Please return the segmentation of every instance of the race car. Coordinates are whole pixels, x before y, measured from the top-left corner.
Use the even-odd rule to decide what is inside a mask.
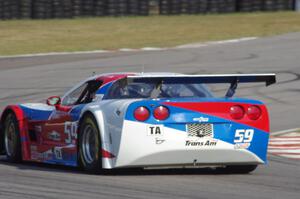
[[[242,173],[248,173],[252,171],[260,164],[266,163],[269,134],[269,118],[266,106],[260,101],[233,97],[238,84],[262,82],[268,86],[276,82],[276,74],[230,74],[208,75],[191,75],[168,73],[114,73],[92,76],[72,88],[61,97],[57,96],[49,97],[45,103],[27,103],[7,106],[1,116],[0,147],[1,154],[6,155],[8,161],[13,162],[29,161],[82,167],[86,171],[96,173],[104,169],[125,168],[195,168],[207,166]],[[224,97],[216,97],[209,89],[208,84],[228,84],[229,88]]]

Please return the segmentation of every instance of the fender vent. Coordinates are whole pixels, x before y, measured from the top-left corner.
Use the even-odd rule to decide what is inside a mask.
[[[213,129],[212,124],[187,124],[187,132],[189,137],[197,137],[201,138],[208,137],[213,137]]]

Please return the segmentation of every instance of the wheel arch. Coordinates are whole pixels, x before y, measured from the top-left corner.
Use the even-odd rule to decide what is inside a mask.
[[[4,145],[4,124],[5,120],[9,113],[11,113],[15,114],[13,110],[11,108],[7,107],[3,112],[0,119],[0,155],[4,155],[5,154]]]
[[[85,117],[90,116],[94,118],[97,124],[98,129],[102,148],[101,147],[102,159],[102,168],[107,169],[108,169],[112,168],[113,162],[112,164],[112,160],[115,156],[111,153],[112,150],[111,139],[109,135],[106,131],[107,131],[105,124],[105,119],[102,110],[92,110],[88,109],[84,111],[81,116],[78,123],[78,135],[77,140],[79,140],[79,135],[80,137],[79,131],[80,133],[80,127]]]
[[[81,125],[85,117],[90,116],[94,118],[97,124],[98,129],[100,134],[101,142],[104,142],[106,140],[105,137],[104,133],[105,133],[104,119],[103,114],[101,110],[94,110],[86,109],[81,115],[79,120],[78,123],[78,134]]]
[[[27,148],[26,143],[22,141],[22,138],[25,138],[27,134],[27,125],[25,113],[23,111],[18,105],[10,105],[5,108],[1,116],[0,121],[0,154],[3,154],[4,150],[4,123],[6,118],[10,113],[14,114],[18,122],[19,126],[20,134],[21,138],[22,152],[23,159],[25,159],[29,158],[28,156],[28,152]]]

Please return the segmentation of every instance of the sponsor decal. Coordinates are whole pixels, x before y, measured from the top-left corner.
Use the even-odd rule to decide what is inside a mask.
[[[234,145],[234,149],[246,149],[250,147],[250,143],[238,143]]]
[[[204,117],[200,117],[198,118],[193,118],[193,121],[198,122],[209,122],[209,118]]]
[[[43,152],[38,152],[37,150],[37,146],[32,146],[30,147],[31,151],[31,159],[34,160],[43,161],[47,160],[52,159],[53,155],[52,151],[50,150]]]
[[[213,138],[213,125],[208,123],[202,124],[196,123],[192,123],[194,124],[187,124],[186,126],[187,136],[191,138],[191,137],[204,138],[210,139]]]
[[[37,146],[33,145],[30,146],[31,158],[33,160],[37,160],[38,157],[37,153],[38,154],[37,150]]]
[[[48,134],[47,138],[54,141],[61,141],[61,137],[59,133],[58,132],[53,130],[53,131]]]
[[[64,159],[62,157],[62,148],[61,147],[57,148],[59,147],[55,147],[54,150],[54,154],[56,159],[60,160]]]
[[[216,146],[217,144],[217,140],[206,140],[202,141],[198,140],[186,140],[185,145],[188,146],[205,146],[203,147],[210,146]]]
[[[156,138],[156,144],[159,145],[165,142],[165,140],[163,139]]]
[[[34,128],[36,133],[37,131],[38,133],[42,132],[42,126],[40,125],[36,125]]]
[[[149,125],[151,126],[147,126],[147,134],[150,136],[162,136],[163,134],[163,126],[161,125]]]
[[[202,138],[207,136],[205,131],[203,130],[199,130],[201,129],[197,130],[196,131],[194,134],[195,135],[187,135],[190,137],[197,137]]]
[[[48,160],[53,158],[53,153],[51,149],[47,151],[43,153],[42,152],[43,160]]]

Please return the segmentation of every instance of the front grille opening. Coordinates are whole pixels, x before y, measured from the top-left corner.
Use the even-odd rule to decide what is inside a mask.
[[[213,137],[213,129],[212,124],[187,124],[187,132],[189,137],[197,137],[202,138]]]

